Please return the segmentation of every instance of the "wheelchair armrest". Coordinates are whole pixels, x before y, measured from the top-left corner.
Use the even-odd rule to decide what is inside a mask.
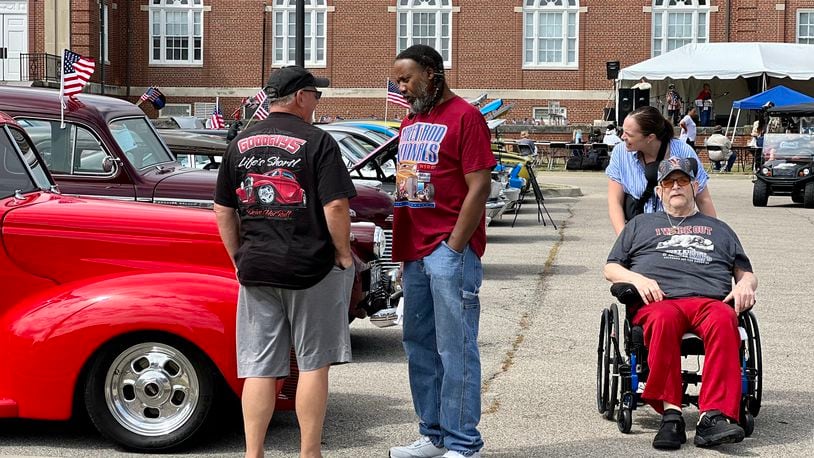
[[[644,304],[644,303],[640,295],[634,286],[629,283],[613,283],[610,289],[612,295],[617,298],[617,300],[626,306],[626,313],[631,320],[633,316]]]

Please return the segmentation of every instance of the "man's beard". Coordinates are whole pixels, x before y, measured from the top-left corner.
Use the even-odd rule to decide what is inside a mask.
[[[425,80],[417,84],[415,91],[416,96],[410,102],[411,107],[410,110],[412,114],[424,114],[430,111],[434,105],[434,91],[430,92],[430,82]]]

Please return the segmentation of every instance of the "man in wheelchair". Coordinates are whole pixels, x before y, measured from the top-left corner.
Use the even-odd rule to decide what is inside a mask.
[[[658,449],[677,449],[686,441],[685,424],[681,412],[684,389],[682,385],[680,345],[684,332],[693,332],[703,340],[705,351],[703,381],[698,399],[701,414],[694,440],[695,446],[706,447],[743,441],[745,431],[736,423],[741,397],[741,369],[739,361],[740,337],[736,315],[754,306],[757,283],[750,263],[737,236],[731,228],[721,221],[697,212],[694,197],[698,184],[695,178],[698,165],[694,159],[672,157],[659,163],[656,192],[663,204],[664,212],[639,215],[628,223],[617,239],[604,268],[604,277],[611,282],[633,284],[644,305],[631,315],[633,324],[642,326],[648,352],[649,373],[642,398],[664,416],[652,445]]]

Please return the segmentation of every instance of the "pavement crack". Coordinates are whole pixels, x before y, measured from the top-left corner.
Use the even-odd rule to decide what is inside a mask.
[[[490,375],[482,384],[481,393],[482,396],[488,394],[494,382],[503,374],[509,371],[514,364],[514,360],[525,339],[525,334],[533,321],[533,315],[527,310],[521,316],[518,322],[518,328],[511,346],[504,357],[498,371]],[[544,264],[543,270],[539,275],[539,279],[537,289],[538,293],[536,303],[542,297],[545,290],[545,280],[551,273],[559,251],[565,239],[565,230],[568,226],[569,220],[575,216],[572,210],[573,203],[566,206],[568,213],[567,218],[561,222],[557,230],[558,236],[557,240],[550,250]],[[488,404],[482,412],[484,415],[498,412],[501,405],[500,399],[496,396]],[[540,308],[534,308],[535,312]]]

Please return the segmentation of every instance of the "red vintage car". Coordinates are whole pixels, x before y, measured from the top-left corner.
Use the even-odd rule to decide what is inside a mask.
[[[83,408],[100,432],[127,448],[140,451],[164,451],[189,445],[204,432],[217,403],[232,400],[242,387],[236,376],[234,324],[238,285],[232,265],[219,236],[213,211],[60,195],[29,137],[13,119],[0,111],[0,303],[0,418],[64,420]],[[353,246],[356,268],[363,272],[383,249],[382,230],[371,223],[353,223]],[[291,377],[279,382],[278,409],[292,409],[297,376],[295,365]],[[349,314],[356,317],[370,285],[359,276],[355,282]]]
[[[306,197],[294,173],[285,169],[278,168],[264,174],[249,173],[240,187],[237,191],[238,198],[245,204],[251,204],[260,203],[266,205],[276,204],[281,205],[291,205],[306,206]]]

